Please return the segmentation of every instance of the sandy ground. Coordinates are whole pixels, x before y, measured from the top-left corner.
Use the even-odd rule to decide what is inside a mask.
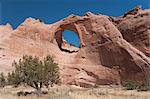
[[[50,89],[48,94],[46,95],[40,96],[42,97],[38,97],[35,95],[31,95],[18,97],[16,94],[19,91],[30,91],[28,92],[35,90],[29,87],[23,87],[13,88],[9,87],[1,88],[0,91],[0,99],[150,99],[150,92],[138,92],[135,90],[123,90],[122,88],[118,87],[102,86],[98,88],[87,88],[89,89],[74,87],[76,86],[56,86]]]

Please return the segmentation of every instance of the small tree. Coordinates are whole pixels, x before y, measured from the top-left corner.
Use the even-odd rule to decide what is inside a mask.
[[[59,76],[59,68],[57,64],[55,63],[54,62],[53,58],[49,55],[46,57],[45,57],[43,61],[39,60],[38,56],[33,58],[32,56],[23,56],[23,59],[20,59],[18,63],[14,61],[12,65],[13,66],[15,67],[15,70],[11,73],[8,74],[8,81],[10,84],[14,84],[16,86],[20,85],[21,83],[25,83],[30,86],[36,89],[37,90],[37,94],[40,95],[41,93],[41,88],[44,86],[48,87],[50,85],[56,84],[60,81]]]
[[[4,72],[0,73],[0,87],[4,87],[6,85],[6,81],[3,73]]]

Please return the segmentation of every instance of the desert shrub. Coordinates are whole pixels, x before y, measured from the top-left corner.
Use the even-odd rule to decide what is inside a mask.
[[[54,85],[52,84],[58,84],[60,82],[59,75],[59,69],[58,64],[56,64],[51,56],[49,55],[42,60],[41,61],[38,57],[26,56],[28,55],[24,56],[23,57],[23,58],[19,60],[19,62],[14,61],[12,64],[12,66],[16,69],[10,73],[8,73],[8,77],[7,78],[8,84],[13,85],[17,87],[18,85],[23,84],[23,83],[28,85],[36,89],[38,96],[41,92],[41,88],[44,86],[48,87],[49,85],[52,86]]]
[[[125,87],[126,90],[136,90],[138,87],[139,85],[140,84],[135,81],[131,80],[125,80],[123,81],[122,82],[122,86]]]
[[[0,73],[0,87],[4,87],[6,85],[6,81],[3,73]]]
[[[147,80],[141,84],[138,88],[137,90],[140,91],[150,91],[150,81]]]
[[[145,91],[150,91],[150,82],[146,80],[142,83],[137,82],[132,80],[124,80],[126,81],[122,81],[122,86],[125,87],[126,90],[132,90]]]
[[[21,83],[19,78],[15,73],[13,70],[11,73],[8,73],[7,78],[7,85],[13,85],[13,87],[16,87]]]

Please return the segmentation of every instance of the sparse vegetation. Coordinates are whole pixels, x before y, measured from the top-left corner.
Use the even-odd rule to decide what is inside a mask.
[[[58,84],[60,82],[59,75],[59,68],[57,64],[55,63],[54,62],[53,58],[50,56],[45,57],[43,61],[41,60],[37,57],[27,56],[23,56],[23,58],[19,60],[19,62],[14,61],[12,65],[14,68],[14,72],[13,70],[10,74],[9,72],[8,75],[7,80],[9,85],[14,85],[16,87],[21,84],[26,84],[36,89],[37,90],[37,94],[40,95],[42,93],[41,89],[44,85],[45,86],[48,88],[49,86],[53,86],[54,84]]]
[[[131,80],[125,80],[123,81],[122,82],[122,86],[125,87],[126,90],[136,90],[138,87],[139,85],[140,84],[135,81]]]
[[[150,91],[150,82],[146,80],[143,84],[139,86],[137,90],[140,91]]]
[[[124,80],[126,81],[122,81],[122,86],[125,87],[126,90],[132,90],[145,91],[150,91],[150,81],[149,83],[146,79],[145,82],[141,83],[135,82],[137,81],[129,80]]]
[[[4,87],[6,85],[6,81],[3,73],[0,73],[0,87]]]

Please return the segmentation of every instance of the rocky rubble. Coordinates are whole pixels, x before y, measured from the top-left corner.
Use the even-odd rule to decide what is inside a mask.
[[[17,29],[13,30],[10,25],[0,26],[0,70],[6,73],[12,69],[11,64],[14,59],[17,60],[24,55],[35,55],[41,58],[49,54],[53,56],[55,61],[59,64],[60,69],[61,77],[63,84],[71,84],[84,87],[88,87],[100,85],[120,84],[121,80],[130,79],[139,81],[143,81],[146,79],[150,79],[150,17],[150,10],[138,10],[137,13],[130,15],[123,16],[110,20],[110,17],[104,15],[98,14],[97,15],[89,12],[82,16],[78,16],[72,15],[57,22],[52,24],[45,24],[39,20],[36,20],[32,18],[27,18]],[[80,48],[76,49],[74,47],[64,44],[63,43],[62,32],[65,30],[70,30],[75,32],[79,36],[80,42]],[[67,48],[63,47],[67,46]],[[68,49],[71,48],[71,50]]]

